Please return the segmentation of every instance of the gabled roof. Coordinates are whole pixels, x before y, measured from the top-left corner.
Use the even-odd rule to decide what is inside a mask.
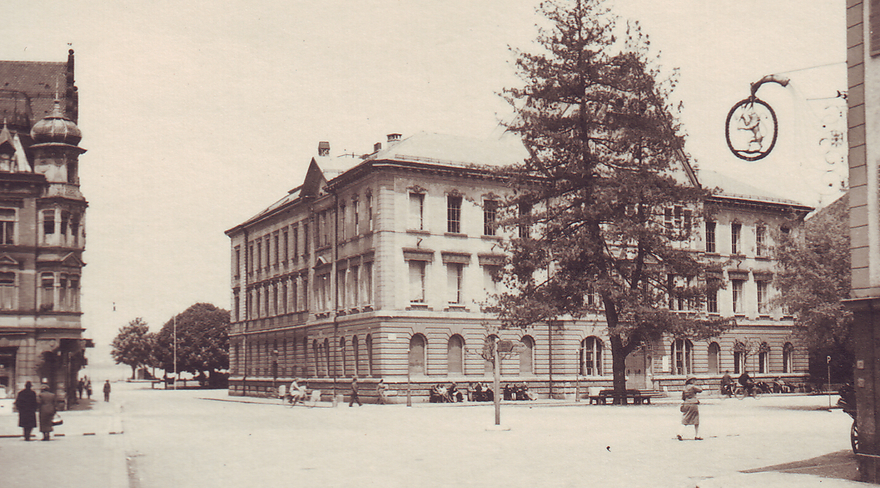
[[[509,136],[491,139],[483,139],[434,133],[420,132],[367,156],[367,160],[390,160],[419,162],[461,166],[489,166],[498,167],[520,162],[528,157],[528,153],[520,140]]]
[[[756,202],[788,205],[809,208],[799,202],[778,196],[765,190],[757,188],[749,184],[719,173],[714,171],[706,170],[700,170],[698,176],[699,180],[703,187],[710,189],[717,188],[721,191],[716,196],[742,200],[747,200]]]

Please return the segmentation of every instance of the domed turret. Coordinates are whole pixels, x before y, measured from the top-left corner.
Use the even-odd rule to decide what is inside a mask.
[[[61,105],[61,101],[56,98],[52,114],[34,124],[31,130],[31,136],[36,143],[62,143],[76,146],[82,138],[82,134],[76,124],[65,115]]]

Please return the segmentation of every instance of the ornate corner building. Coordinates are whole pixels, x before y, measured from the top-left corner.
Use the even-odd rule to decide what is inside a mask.
[[[0,118],[4,119],[0,133],[0,397],[14,395],[27,382],[47,381],[60,398],[71,400],[78,371],[86,364],[85,349],[93,346],[92,341],[83,337],[80,301],[80,288],[85,240],[85,217],[87,202],[80,191],[78,170],[79,156],[86,150],[78,146],[82,136],[76,124],[78,113],[78,95],[74,80],[74,53],[70,50],[67,62],[0,61]]]
[[[344,392],[352,375],[360,377],[367,398],[374,397],[372,387],[381,377],[400,400],[406,390],[419,401],[425,401],[433,384],[490,382],[493,366],[479,354],[488,339],[517,341],[518,354],[501,361],[502,383],[524,383],[541,396],[560,397],[612,385],[611,360],[603,314],[520,329],[499,329],[495,314],[484,305],[489,294],[500,291],[496,276],[503,259],[497,205],[514,190],[493,168],[522,159],[522,145],[502,138],[486,140],[421,133],[405,138],[393,133],[369,155],[329,157],[329,143],[320,143],[303,182],[265,210],[226,232],[231,241],[232,322],[230,332],[230,395],[263,395],[294,378],[303,378],[313,390]],[[723,373],[748,371],[754,378],[769,382],[780,376],[790,383],[807,382],[808,354],[793,333],[793,319],[770,307],[774,274],[773,241],[784,232],[797,232],[810,208],[789,200],[768,196],[751,186],[726,179],[714,181],[708,172],[700,176],[705,186],[725,188],[704,205],[714,206],[714,219],[704,223],[689,246],[707,258],[726,287],[708,299],[705,310],[691,310],[686,302],[670,299],[669,308],[684,314],[699,312],[736,319],[736,326],[718,337],[703,341],[664,337],[649,341],[626,358],[628,388],[679,390],[688,374],[717,385]],[[666,226],[689,225],[699,209],[666,208]],[[682,163],[692,184],[701,184],[686,162]]]

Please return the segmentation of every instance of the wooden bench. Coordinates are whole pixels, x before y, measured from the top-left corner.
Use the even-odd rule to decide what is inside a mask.
[[[612,404],[623,404],[619,395],[618,396],[612,388],[599,391],[598,395],[593,395],[589,396],[590,404],[597,404],[607,405],[608,399],[612,400]],[[649,392],[645,392],[638,390],[626,390],[624,394],[625,398],[631,398],[633,404],[650,404],[652,398],[659,396],[657,393]]]

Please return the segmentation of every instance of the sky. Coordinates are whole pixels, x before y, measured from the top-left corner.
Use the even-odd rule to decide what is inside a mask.
[[[332,154],[367,153],[389,133],[414,134],[422,131],[486,138],[511,111],[499,92],[517,84],[510,46],[529,51],[536,34],[535,0],[355,1],[149,1],[35,0],[0,4],[3,39],[0,60],[65,61],[70,47],[76,51],[75,76],[80,95],[79,124],[87,152],[80,157],[81,190],[89,202],[82,303],[86,336],[106,346],[122,326],[140,316],[155,330],[194,303],[206,302],[230,309],[230,245],[224,231],[244,221],[300,185],[319,141],[330,141]],[[721,172],[775,194],[813,205],[829,204],[838,193],[828,189],[829,174],[845,175],[845,163],[819,142],[831,128],[846,129],[837,92],[845,92],[845,0],[707,1],[701,0],[613,0],[615,13],[639,21],[666,74],[679,69],[675,99],[682,102],[681,123],[688,136],[686,149],[696,167]],[[791,78],[789,86],[765,84],[757,94],[778,112],[780,140],[770,156],[753,164],[734,158],[725,145],[724,124],[729,108],[749,95],[750,84],[771,73]]]

